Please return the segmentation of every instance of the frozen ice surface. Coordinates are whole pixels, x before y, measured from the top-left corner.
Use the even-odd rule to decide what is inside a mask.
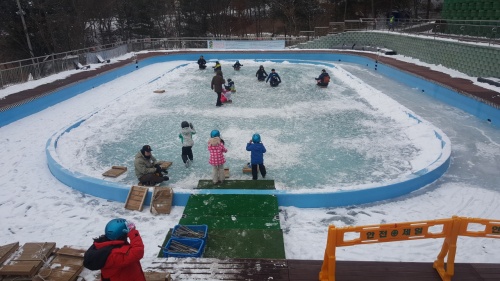
[[[274,179],[278,188],[287,190],[312,189],[339,190],[366,187],[397,181],[434,161],[440,153],[440,144],[435,137],[433,125],[407,117],[415,114],[386,96],[384,91],[379,91],[367,85],[342,68],[330,63],[318,64],[244,60],[240,72],[231,69],[232,61],[221,61],[225,79],[232,78],[238,91],[232,95],[233,103],[219,108],[215,107],[216,95],[209,87],[214,73],[210,68],[199,70],[196,64],[180,62],[178,68],[162,68],[162,63],[147,67],[157,69],[158,76],[151,78],[151,82],[131,89],[114,102],[92,115],[79,127],[63,135],[58,144],[58,154],[65,166],[91,176],[101,178],[102,172],[115,164],[130,167],[126,175],[114,180],[128,185],[136,183],[133,166],[134,156],[144,143],[151,145],[156,159],[175,162],[169,171],[169,186],[189,189],[195,187],[199,179],[211,178],[206,144],[211,130],[218,129],[228,149],[226,166],[231,168],[231,179],[249,179],[249,175],[242,175],[241,169],[251,156],[244,148],[254,133],[259,133],[268,151],[264,157],[269,179]],[[180,125],[183,120],[192,122],[197,132],[193,149],[195,163],[187,170],[181,160]],[[274,67],[283,81],[276,89],[264,82],[258,82],[254,74],[261,64],[269,74]],[[329,88],[316,87],[314,78],[318,76],[325,67],[332,78]],[[157,89],[166,89],[164,94],[152,93]],[[105,85],[112,90],[114,81]]]

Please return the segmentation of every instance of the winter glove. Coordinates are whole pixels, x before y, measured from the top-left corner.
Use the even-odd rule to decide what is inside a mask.
[[[223,139],[220,139],[221,142],[224,146],[225,143]]]
[[[189,123],[190,128],[193,129],[194,129],[194,127],[192,123]]]
[[[156,170],[155,172],[157,173],[161,173],[161,168],[159,164],[155,164],[157,165],[153,166],[157,169]]]
[[[127,228],[123,230],[123,232],[128,233],[132,230],[134,230],[136,227],[134,223],[130,221],[126,221],[125,223]]]

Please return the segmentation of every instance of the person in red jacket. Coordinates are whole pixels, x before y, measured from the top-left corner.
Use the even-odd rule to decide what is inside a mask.
[[[105,234],[95,239],[93,244],[86,252],[84,256],[84,266],[91,270],[101,270],[101,281],[146,281],[140,262],[144,255],[144,245],[138,230],[136,229],[135,224],[124,219],[119,218],[109,221],[105,228]],[[127,237],[131,241],[127,242]]]

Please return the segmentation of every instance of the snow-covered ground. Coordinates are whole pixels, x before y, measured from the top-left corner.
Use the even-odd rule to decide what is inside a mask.
[[[184,207],[174,207],[169,216],[155,216],[146,211],[134,212],[123,209],[123,203],[111,202],[76,192],[55,179],[47,168],[45,153],[46,141],[56,132],[82,117],[106,107],[125,97],[132,85],[146,84],[156,74],[144,68],[42,111],[0,128],[0,147],[4,148],[0,156],[0,206],[1,216],[0,245],[16,242],[54,241],[59,246],[68,245],[87,248],[94,238],[102,233],[105,225],[112,218],[121,217],[135,222],[145,242],[146,252],[142,263],[144,268],[151,266],[158,252],[157,248],[170,228],[178,223]],[[366,82],[370,86],[386,94],[442,130],[452,141],[452,160],[448,172],[434,183],[409,195],[389,201],[345,208],[316,209],[280,208],[280,219],[284,235],[286,256],[290,259],[322,259],[326,242],[328,225],[363,225],[448,218],[453,215],[494,219],[500,219],[500,175],[500,130],[466,113],[382,77],[378,74],[359,66],[344,64],[339,66]],[[433,262],[443,242],[438,239],[355,246],[337,249],[338,260],[383,260]],[[459,238],[456,262],[477,262],[500,263],[498,252],[500,240],[480,238]],[[33,87],[32,83],[46,83],[55,76],[7,88],[0,91],[0,96],[16,87],[14,92]],[[209,88],[202,94],[210,97],[207,106],[222,113],[226,108],[214,108],[214,93]],[[439,66],[432,66],[444,72],[451,72]],[[205,140],[200,137],[198,144],[202,144]],[[174,67],[177,62],[172,62],[170,66]]]

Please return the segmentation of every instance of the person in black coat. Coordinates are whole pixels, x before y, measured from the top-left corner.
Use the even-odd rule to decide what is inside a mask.
[[[264,69],[263,65],[260,65],[260,66],[257,72],[256,71],[256,76],[258,79],[258,81],[265,81],[265,80],[268,75],[266,71]]]
[[[197,62],[199,66],[199,69],[205,69],[206,67],[206,61],[203,56],[200,56],[199,60]]]

